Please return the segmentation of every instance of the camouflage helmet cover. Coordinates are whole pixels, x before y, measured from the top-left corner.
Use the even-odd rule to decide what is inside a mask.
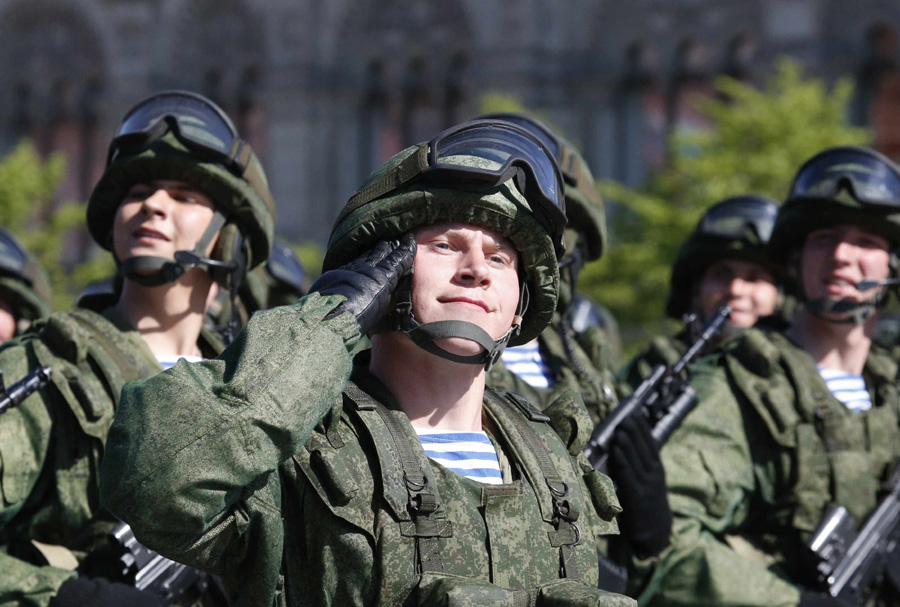
[[[275,207],[261,163],[251,150],[248,156],[247,169],[242,177],[238,177],[222,165],[193,153],[172,133],[168,133],[143,149],[116,157],[109,165],[90,196],[87,208],[88,229],[93,239],[102,247],[110,251],[113,220],[116,210],[131,187],[137,183],[159,180],[183,181],[198,189],[211,198],[230,224],[238,225],[248,242],[250,255],[249,268],[255,267],[268,257],[274,233]]]
[[[556,307],[559,285],[559,276],[554,245],[550,236],[532,214],[529,204],[510,181],[488,190],[473,192],[432,186],[419,181],[415,181],[382,197],[361,205],[348,204],[340,213],[332,230],[323,264],[323,271],[334,269],[353,260],[380,240],[396,238],[419,226],[448,222],[463,223],[487,228],[509,239],[520,255],[519,263],[529,286],[530,302],[524,316],[520,334],[510,340],[510,345],[523,344],[538,336],[549,323]],[[406,159],[426,144],[418,144],[400,152],[373,173],[362,187],[392,172]],[[453,159],[456,164],[474,166],[486,160],[466,156]]]
[[[710,207],[700,220],[692,233],[680,248],[672,270],[669,296],[665,310],[669,317],[677,319],[692,311],[694,292],[705,273],[713,263],[722,259],[736,259],[756,263],[772,273],[781,282],[780,266],[773,263],[766,254],[766,247],[770,234],[772,222],[779,210],[776,201],[760,195],[747,195],[728,198]],[[729,223],[724,232],[705,227],[708,217],[719,215],[719,221]],[[759,213],[765,217],[752,218]],[[754,213],[747,213],[752,206]]]
[[[778,264],[787,264],[792,251],[802,246],[810,232],[824,228],[844,224],[862,227],[887,238],[894,250],[900,250],[900,198],[888,204],[872,204],[858,199],[850,188],[840,187],[830,194],[814,195],[797,193],[793,185],[791,193],[780,209],[768,247],[769,257]],[[827,149],[808,160],[798,172],[798,178],[806,167],[829,155],[846,153],[860,154],[881,163],[890,171],[897,173],[897,178],[900,183],[900,173],[893,162],[883,155],[872,149],[854,146],[842,146]],[[854,167],[845,167],[851,172]]]

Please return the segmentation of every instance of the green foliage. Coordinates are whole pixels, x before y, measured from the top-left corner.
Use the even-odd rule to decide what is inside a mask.
[[[58,310],[71,306],[77,293],[91,281],[110,275],[115,269],[110,255],[78,264],[68,254],[84,226],[84,209],[82,204],[70,202],[59,204],[55,202],[55,194],[65,170],[65,159],[56,153],[43,160],[32,143],[25,139],[0,161],[0,222],[20,239],[48,273],[53,290],[54,305]]]
[[[602,260],[584,269],[579,288],[609,307],[619,320],[630,352],[641,345],[651,336],[671,329],[663,318],[671,267],[679,247],[707,207],[729,196],[757,193],[783,201],[797,168],[808,158],[826,147],[845,144],[868,145],[872,136],[866,130],[849,126],[845,115],[853,92],[852,83],[845,78],[829,88],[821,80],[803,78],[801,67],[791,60],[782,60],[762,91],[726,76],[716,80],[715,86],[722,98],[705,99],[696,107],[712,124],[708,130],[675,133],[669,141],[670,166],[651,178],[644,189],[635,190],[611,181],[598,185],[606,201],[614,201],[611,223],[612,245]]]

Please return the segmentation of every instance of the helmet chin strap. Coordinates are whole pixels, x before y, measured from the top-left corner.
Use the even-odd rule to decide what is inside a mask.
[[[411,283],[411,274],[402,279],[395,293],[395,310],[376,326],[374,333],[402,331],[418,346],[428,352],[457,363],[483,365],[487,372],[499,360],[510,339],[518,335],[521,329],[522,319],[529,303],[529,295],[526,283],[521,282],[520,297],[513,323],[508,331],[501,338],[494,340],[486,331],[476,324],[465,321],[450,320],[421,323],[414,317],[412,310]],[[472,355],[460,355],[452,353],[438,346],[435,339],[460,338],[476,342],[483,348],[484,352]]]
[[[226,217],[216,209],[209,225],[193,249],[189,251],[176,251],[173,259],[154,256],[137,256],[121,261],[114,255],[119,272],[126,278],[141,285],[152,287],[174,282],[188,270],[194,267],[199,267],[208,272],[211,267],[220,267],[230,270],[236,269],[238,264],[234,262],[225,263],[206,257],[205,252],[226,222]]]

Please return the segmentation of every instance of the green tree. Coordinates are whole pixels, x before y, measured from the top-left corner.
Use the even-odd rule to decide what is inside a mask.
[[[111,275],[114,271],[114,263],[109,255],[103,254],[86,261],[75,259],[68,254],[85,225],[84,205],[76,202],[57,203],[56,194],[65,170],[65,159],[59,154],[53,154],[43,160],[30,141],[23,140],[0,161],[0,224],[13,232],[34,255],[49,274],[53,290],[54,304],[57,309],[70,307],[78,293],[90,282]]]
[[[606,200],[615,202],[610,218],[613,244],[602,260],[588,266],[582,274],[580,288],[610,308],[619,320],[630,352],[640,347],[650,336],[672,330],[664,315],[670,271],[678,249],[706,208],[729,196],[754,193],[784,200],[795,172],[804,161],[824,148],[842,144],[869,145],[870,132],[847,124],[847,107],[853,93],[852,83],[846,78],[829,87],[818,79],[804,78],[799,63],[782,59],[762,90],[728,77],[717,78],[715,86],[721,98],[704,99],[697,108],[709,120],[710,128],[701,131],[677,132],[669,139],[670,164],[651,178],[645,188],[635,190],[615,182],[604,182],[598,187]]]

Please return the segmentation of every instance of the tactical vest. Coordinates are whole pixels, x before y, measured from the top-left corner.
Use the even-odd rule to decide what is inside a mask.
[[[108,534],[117,522],[99,506],[99,470],[105,442],[124,383],[147,378],[160,371],[161,367],[137,331],[109,309],[102,315],[83,308],[75,308],[68,311],[56,313],[34,325],[31,330],[10,346],[19,349],[29,368],[40,365],[52,368],[51,385],[41,391],[49,412],[27,418],[14,409],[4,414],[4,429],[15,435],[0,441],[0,458],[12,461],[11,450],[28,437],[37,443],[47,440],[49,447],[37,485],[33,486],[26,476],[18,477],[13,470],[3,470],[2,491],[7,502],[27,501],[20,513],[5,528],[0,544],[10,541],[23,546],[35,540],[51,546],[42,555],[55,565],[49,554],[62,554],[64,559],[82,561],[87,554],[106,543]],[[25,401],[21,407],[45,407],[38,401]],[[64,546],[70,553],[67,557],[57,546]],[[20,379],[12,376],[4,378],[10,382]],[[23,554],[25,560],[38,561]]]
[[[795,481],[777,494],[774,511],[768,513],[770,532],[778,536],[778,526],[794,529],[804,542],[820,521],[825,508],[830,502],[844,506],[861,524],[875,507],[879,485],[885,479],[900,455],[899,395],[895,382],[896,364],[886,357],[870,352],[863,372],[874,406],[867,412],[854,412],[848,409],[831,394],[808,354],[779,333],[765,333],[751,329],[723,358],[731,384],[753,408],[774,442],[791,457]]]
[[[489,486],[463,477],[428,460],[406,415],[397,407],[389,408],[351,382],[343,393],[343,400],[324,420],[296,456],[283,485],[286,547],[302,541],[303,550],[285,550],[285,588],[281,604],[371,604],[377,596],[381,604],[400,605],[412,600],[458,605],[488,602],[507,605],[533,605],[552,598],[560,605],[633,605],[632,600],[596,589],[598,572],[594,536],[618,532],[613,516],[620,511],[610,479],[578,463],[578,449],[571,455],[550,424],[551,418],[512,396],[485,391],[485,410],[512,465],[513,483]]]

